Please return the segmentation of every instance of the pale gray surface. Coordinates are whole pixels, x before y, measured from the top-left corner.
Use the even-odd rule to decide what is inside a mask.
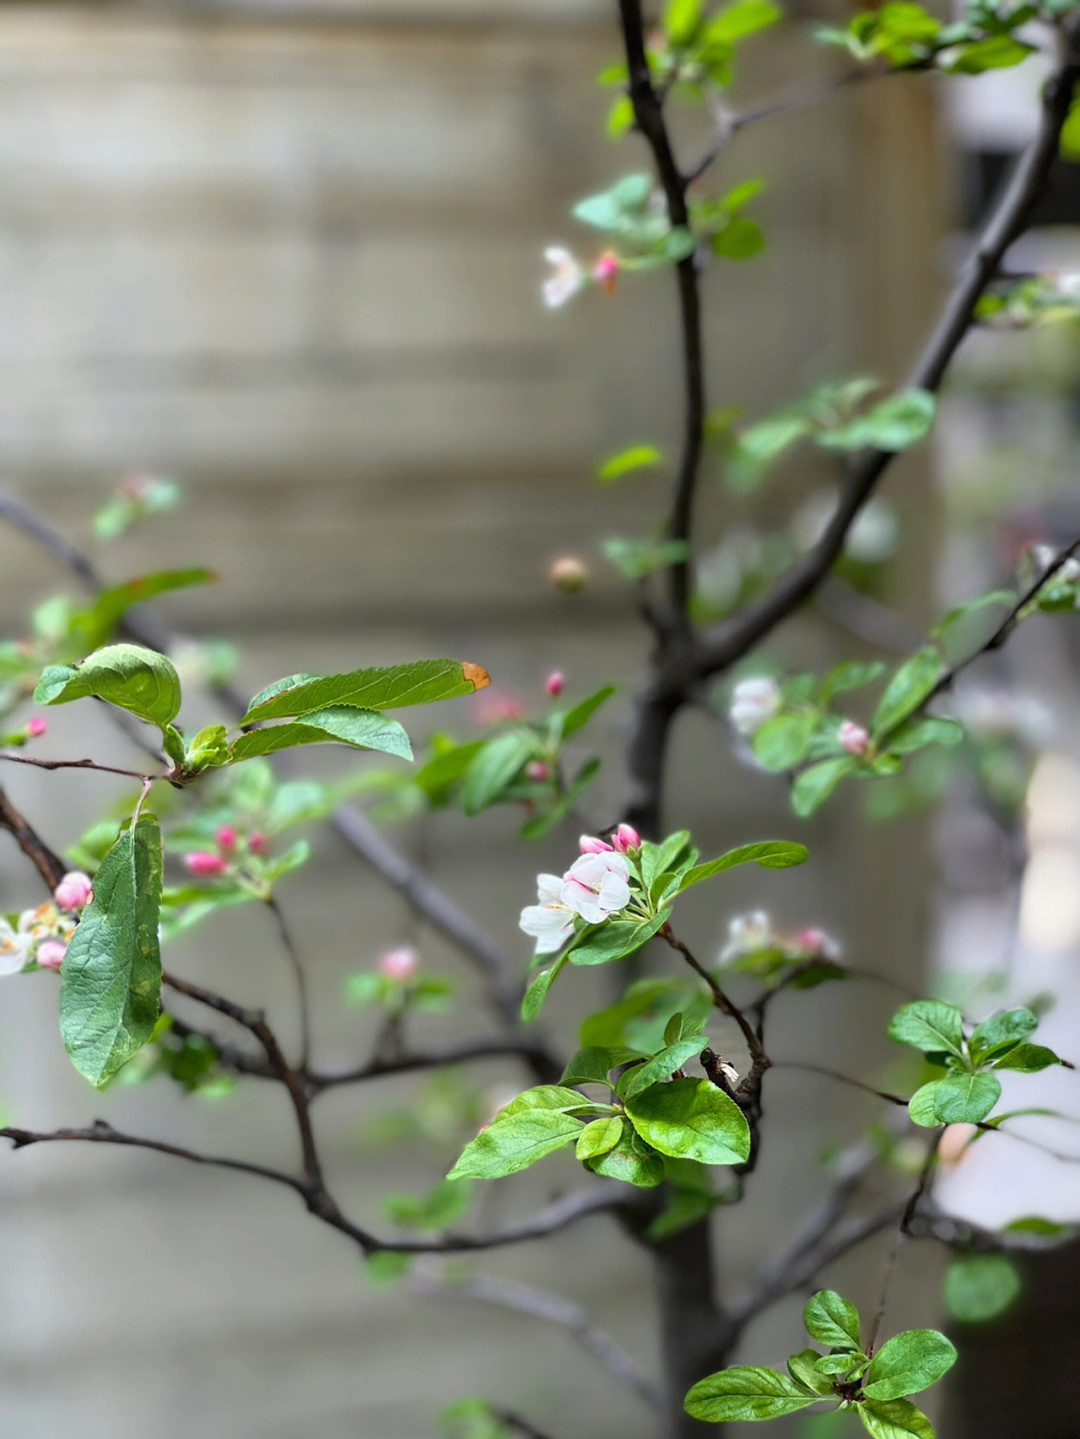
[[[167,613],[197,634],[240,629],[243,683],[253,690],[278,674],[448,652],[488,665],[498,685],[534,701],[544,672],[559,664],[577,694],[601,679],[631,680],[644,643],[624,590],[604,570],[576,602],[551,595],[544,578],[549,558],[611,526],[634,533],[656,516],[651,483],[630,481],[613,497],[590,483],[596,459],[627,439],[671,440],[678,353],[663,284],[629,284],[552,317],[538,305],[544,244],[592,242],[565,214],[571,201],[641,158],[592,143],[605,107],[591,77],[616,48],[604,25],[544,24],[536,6],[484,6],[488,26],[314,28],[157,20],[135,5],[106,12],[10,6],[0,14],[0,470],[74,536],[121,472],[145,467],[178,474],[189,494],[185,510],[144,535],[93,552],[111,576],[191,560],[223,572],[214,591],[176,596]],[[290,1195],[151,1157],[71,1148],[1,1156],[4,1429],[22,1439],[70,1431],[85,1439],[164,1435],[423,1437],[443,1403],[476,1388],[582,1439],[647,1433],[648,1420],[562,1337],[515,1318],[370,1288],[346,1242],[308,1220]],[[731,185],[763,168],[772,181],[761,207],[773,244],[764,260],[707,277],[714,400],[763,410],[813,378],[870,364],[899,371],[921,318],[910,294],[879,294],[870,260],[905,207],[892,273],[921,270],[935,204],[926,169],[927,103],[878,92],[745,137],[724,172]],[[0,1094],[9,1118],[46,1127],[106,1115],[119,1126],[287,1164],[294,1150],[277,1097],[246,1091],[223,1108],[153,1090],[92,1095],[70,1070],[55,1039],[52,978],[6,987]],[[814,865],[787,876],[735,875],[724,892],[689,897],[686,928],[708,953],[737,909],[766,903],[793,924],[818,922],[843,934],[853,956],[882,967],[918,952],[921,887],[868,888],[884,862],[908,874],[921,863],[909,830],[870,832],[843,805],[813,827]],[[331,1064],[364,1055],[354,1016],[337,1004],[338,976],[400,939],[402,905],[338,867],[339,847],[321,840],[311,873],[281,895],[314,969],[320,1053]],[[436,873],[524,960],[515,922],[539,868],[561,867],[576,830],[518,854],[513,819],[495,814],[463,832],[451,817],[402,834],[407,848],[433,853]],[[821,1134],[785,1103],[789,1095],[837,1108],[824,1139],[841,1142],[855,1127],[846,1095],[777,1073],[775,1113],[751,1205],[731,1218],[725,1245],[732,1282],[742,1282],[792,1216],[792,1193],[816,1194]],[[711,850],[795,828],[775,787],[736,765],[726,732],[691,714],[678,727],[671,813]],[[542,1246],[488,1259],[481,1266],[583,1297],[604,1276],[590,1310],[651,1368],[654,1316],[632,1252],[592,1220],[561,1241],[558,1274]],[[888,993],[822,994],[775,1015],[776,1052],[825,1060],[860,1071],[879,1053]],[[285,963],[230,917],[174,953],[173,967],[250,1001],[266,997],[289,1032]],[[319,1127],[342,1199],[360,1219],[376,1216],[382,1194],[439,1176],[355,1151],[356,1126],[386,1092],[377,1089],[324,1100]],[[78,831],[107,780],[4,777],[56,846]],[[14,616],[58,581],[37,550],[3,537],[5,609]],[[778,42],[760,51],[748,90],[767,96],[802,76],[802,46]],[[601,979],[578,975],[551,1004],[550,1032],[572,1049],[574,1015]],[[558,1162],[514,1187],[501,1217],[523,1214],[573,1173]],[[69,754],[97,743],[76,708],[51,720],[50,748]],[[26,903],[27,866],[5,845],[2,908]],[[826,653],[833,637],[805,627],[791,645],[801,663]],[[889,171],[876,170],[869,136],[907,138]],[[443,946],[422,934],[424,958],[469,978]],[[625,711],[614,705],[597,733],[615,744]],[[604,821],[618,788],[612,772],[591,817]],[[512,1067],[487,1066],[493,1089],[514,1082]],[[858,203],[846,191],[853,172],[871,187]],[[895,954],[863,946],[887,933]]]

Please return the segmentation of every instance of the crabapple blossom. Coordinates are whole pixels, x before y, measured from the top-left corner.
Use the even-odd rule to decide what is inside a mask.
[[[47,722],[44,718],[38,717],[33,717],[27,723],[25,727],[25,731],[28,737],[33,738],[39,737],[45,733],[47,729]]]
[[[739,681],[734,688],[729,714],[732,723],[738,732],[747,737],[752,736],[761,726],[780,712],[782,705],[782,696],[778,685],[772,677],[760,676]]]
[[[405,946],[385,952],[378,962],[378,971],[384,978],[401,983],[408,982],[416,973],[419,966],[419,955],[413,947]]]
[[[771,930],[769,914],[763,911],[755,911],[748,915],[737,916],[730,921],[728,941],[722,950],[719,957],[721,962],[726,962],[761,949],[773,946],[776,942]]]
[[[269,839],[262,831],[254,830],[248,835],[248,847],[251,853],[257,855],[262,855],[266,853],[269,847]]]
[[[520,928],[536,940],[535,954],[547,954],[556,952],[573,932],[573,911],[561,899],[564,880],[558,876],[540,873],[537,880],[539,904],[526,907],[522,910],[519,922]]]
[[[618,275],[622,265],[621,259],[618,254],[608,249],[602,253],[594,265],[592,271],[593,278],[605,292],[610,293],[614,291]]]
[[[841,951],[839,943],[823,930],[817,927],[809,927],[800,931],[795,938],[794,944],[797,949],[808,955],[829,960],[839,960]]]
[[[565,682],[565,677],[561,671],[555,670],[548,675],[545,681],[545,689],[548,695],[552,697],[557,697],[562,693]]]
[[[532,760],[526,764],[524,773],[527,779],[539,783],[545,782],[551,778],[551,769],[549,764],[542,760]]]
[[[59,939],[50,939],[44,941],[38,946],[34,957],[39,966],[58,971],[61,967],[66,953],[67,942]]]
[[[859,757],[865,755],[870,743],[870,737],[868,731],[856,722],[850,719],[846,719],[840,724],[837,737],[842,749],[850,756]]]
[[[227,869],[227,861],[219,854],[207,851],[195,851],[184,856],[184,865],[192,874],[201,877],[208,877],[221,874]]]
[[[600,838],[583,834],[579,838],[579,849],[582,855],[607,853],[613,851],[613,846]]]
[[[215,841],[219,850],[224,854],[229,854],[235,849],[238,841],[238,834],[235,827],[225,823],[219,827],[215,835]]]
[[[16,931],[5,917],[0,916],[0,976],[15,974],[24,968],[29,958],[33,940],[29,934]]]
[[[565,874],[560,894],[561,902],[590,923],[600,923],[611,914],[624,908],[630,901],[629,866],[625,856],[608,849],[607,852],[584,852]]]
[[[550,246],[544,250],[544,258],[553,268],[553,273],[544,283],[542,289],[544,304],[549,308],[557,308],[564,304],[576,294],[586,283],[586,274],[576,257],[564,246]]]
[[[93,899],[92,883],[88,875],[81,871],[72,871],[65,874],[54,891],[54,899],[60,909],[69,911],[81,909]]]
[[[624,822],[619,824],[612,838],[613,848],[619,852],[624,854],[630,851],[640,849],[642,841],[639,834],[632,826]]]

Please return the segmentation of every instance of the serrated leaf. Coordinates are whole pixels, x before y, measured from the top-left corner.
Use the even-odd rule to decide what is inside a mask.
[[[799,1384],[814,1394],[824,1397],[834,1397],[833,1382],[817,1370],[815,1364],[822,1356],[817,1351],[808,1348],[788,1357],[787,1366],[792,1378]]]
[[[577,1141],[575,1152],[577,1158],[582,1161],[601,1156],[615,1147],[623,1133],[623,1120],[618,1116],[604,1116],[589,1122],[581,1132]]]
[[[893,1400],[923,1390],[939,1380],[954,1365],[957,1355],[956,1349],[944,1335],[935,1330],[910,1330],[889,1339],[874,1356],[863,1377],[862,1388],[868,1399],[879,1401]]]
[[[563,1112],[588,1107],[590,1102],[576,1090],[562,1085],[543,1085],[533,1087],[519,1094],[500,1109],[495,1117],[499,1120],[532,1110],[545,1110]]]
[[[653,881],[658,874],[668,869],[688,846],[691,838],[690,831],[682,830],[669,835],[659,843],[645,841],[642,845],[640,859],[641,874],[644,887],[647,891],[651,889]]]
[[[436,659],[386,667],[369,668],[327,676],[296,675],[277,681],[254,697],[240,724],[244,725],[266,719],[300,716],[330,707],[344,705],[370,710],[377,710],[421,704],[471,693],[490,684],[488,673],[479,666],[450,659]]]
[[[872,736],[875,742],[906,719],[926,701],[943,673],[944,663],[938,649],[928,646],[913,655],[896,671],[885,690],[871,721]]]
[[[875,1439],[934,1439],[934,1430],[926,1415],[904,1398],[886,1402],[866,1400],[855,1406],[864,1426]]]
[[[711,1375],[695,1384],[686,1395],[684,1406],[687,1413],[703,1422],[716,1423],[771,1419],[796,1412],[818,1401],[818,1396],[808,1393],[793,1379],[773,1369],[754,1366],[737,1366]]]
[[[859,1351],[861,1346],[861,1332],[858,1312],[854,1305],[831,1289],[815,1292],[804,1309],[804,1324],[809,1335],[828,1347]]]
[[[238,762],[306,744],[336,742],[355,748],[380,752],[412,760],[412,750],[408,735],[398,721],[375,711],[341,706],[305,713],[302,719],[248,731],[233,742],[230,751],[232,762]]]
[[[1020,1292],[1021,1280],[1014,1264],[1006,1255],[986,1254],[971,1254],[958,1259],[951,1264],[946,1274],[944,1289],[945,1306],[952,1317],[964,1323],[982,1323],[996,1317],[1008,1308]]]
[[[646,1147],[642,1148],[634,1143],[636,1137],[626,1125],[617,1143],[610,1150],[585,1160],[586,1167],[593,1173],[644,1188],[652,1188],[662,1182],[665,1172],[664,1163],[660,1156]]]
[[[659,1152],[708,1164],[738,1164],[747,1160],[750,1149],[750,1133],[746,1119],[737,1104],[707,1079],[678,1079],[650,1087],[625,1102],[626,1114],[637,1133]]]
[[[953,1072],[943,1079],[923,1086],[912,1098],[908,1107],[912,1121],[925,1127],[962,1122],[976,1124],[984,1121],[1000,1097],[1001,1091],[1000,1083],[992,1074],[985,1072],[975,1073]]]
[[[132,833],[130,829],[121,834],[103,860],[94,878],[92,902],[85,909],[68,946],[61,972],[60,1029],[64,1047],[76,1069],[97,1087],[109,1079],[152,1036],[160,1011],[161,968],[158,935],[163,860],[160,831],[155,818],[143,814]]]
[[[539,738],[531,729],[514,729],[498,735],[485,743],[469,764],[464,777],[462,792],[462,808],[466,814],[473,815],[498,800],[526,763],[536,755],[539,747]]]
[[[639,1057],[638,1052],[623,1046],[613,1047],[589,1046],[578,1051],[567,1064],[560,1079],[560,1084],[606,1083],[608,1075],[612,1069]]]
[[[181,695],[180,681],[175,668],[165,656],[141,646],[123,643],[106,646],[93,652],[77,665],[52,665],[45,669],[34,691],[34,698],[38,703],[57,704],[87,697],[96,697],[125,710],[148,722],[163,728],[174,719],[180,707]]]
[[[703,1033],[677,1040],[643,1063],[627,1071],[619,1081],[618,1091],[623,1098],[628,1100],[649,1087],[670,1076],[688,1061],[700,1054],[709,1041]]]
[[[963,1030],[961,1013],[953,1006],[939,1001],[921,1000],[905,1005],[895,1013],[889,1023],[888,1032],[890,1038],[928,1054],[950,1053],[958,1057],[963,1056]]]
[[[521,1007],[521,1016],[524,1022],[532,1022],[540,1012],[549,989],[554,980],[567,962],[567,957],[564,953],[552,964],[540,971],[530,983],[523,997]]]
[[[447,1176],[451,1179],[504,1177],[520,1171],[575,1140],[582,1130],[582,1123],[560,1111],[533,1108],[497,1117],[468,1144]]]
[[[1038,1072],[1063,1062],[1055,1052],[1046,1046],[1031,1044],[1021,1044],[1000,1058],[991,1062],[996,1070],[1008,1070],[1026,1073]]]
[[[574,965],[595,965],[620,959],[634,953],[652,938],[670,917],[670,908],[663,910],[649,921],[610,919],[583,932],[580,943],[572,944],[567,956]]]
[[[766,769],[776,773],[793,769],[806,757],[807,749],[815,732],[816,718],[810,714],[788,714],[779,714],[763,723],[754,734],[751,744],[755,758]]]
[[[713,860],[695,865],[683,879],[680,888],[680,892],[701,881],[744,863],[753,862],[764,868],[775,869],[790,867],[803,863],[809,854],[805,845],[783,841],[767,841],[738,847]]]

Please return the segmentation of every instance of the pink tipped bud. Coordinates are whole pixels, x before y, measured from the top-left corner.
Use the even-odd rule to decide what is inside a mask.
[[[57,970],[61,968],[67,948],[66,942],[55,939],[51,939],[42,942],[38,947],[34,957],[39,966],[50,969]]]
[[[250,833],[248,837],[248,847],[251,853],[258,855],[262,855],[266,853],[269,847],[269,841],[267,836],[261,831],[255,830]]]
[[[630,825],[622,822],[617,828],[613,836],[613,849],[625,854],[631,850],[638,850],[641,846],[641,838],[637,831]]]
[[[581,854],[599,854],[613,851],[612,845],[597,837],[582,835],[579,839],[579,847]]]
[[[35,738],[39,737],[45,733],[47,729],[47,722],[44,718],[38,717],[34,717],[29,720],[25,727],[26,735],[31,738]]]
[[[550,779],[551,775],[550,765],[542,760],[532,760],[525,766],[525,775],[530,781],[542,783]]]
[[[615,288],[617,279],[622,263],[618,254],[610,250],[602,253],[593,268],[593,276],[596,281],[607,293],[611,293]]]
[[[238,833],[234,826],[226,824],[219,827],[215,836],[215,841],[219,850],[224,854],[230,854],[235,850],[238,840]]]
[[[563,593],[572,594],[579,592],[586,584],[588,577],[588,571],[581,559],[572,555],[566,555],[558,558],[553,562],[549,570],[549,580],[553,587]]]
[[[71,911],[81,909],[93,899],[92,883],[89,877],[82,871],[73,871],[65,874],[54,891],[54,900],[60,909]]]
[[[184,857],[185,867],[194,875],[201,877],[208,877],[221,874],[226,870],[227,866],[225,859],[219,854],[211,852],[191,852]]]
[[[413,947],[401,947],[382,954],[378,964],[379,972],[383,977],[399,983],[408,982],[416,973],[419,966],[419,956]]]
[[[559,696],[563,692],[565,681],[562,671],[557,670],[550,673],[545,681],[545,689],[548,695],[554,698]]]
[[[870,744],[870,736],[866,729],[854,721],[847,719],[841,723],[838,732],[838,740],[843,750],[850,756],[859,757],[864,756]]]

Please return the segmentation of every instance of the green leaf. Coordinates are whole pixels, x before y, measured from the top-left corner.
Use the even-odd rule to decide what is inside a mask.
[[[821,696],[821,705],[828,705],[835,695],[857,689],[879,678],[885,668],[884,664],[878,661],[867,663],[851,661],[842,661],[829,671],[822,683]]]
[[[688,559],[689,549],[687,542],[680,540],[660,540],[613,536],[603,540],[603,550],[606,557],[619,571],[623,577],[631,581],[640,580],[656,570],[680,563]]]
[[[583,1047],[603,1046],[608,1047],[623,1045],[624,1032],[628,1024],[669,1001],[673,995],[685,993],[685,987],[672,980],[650,978],[637,981],[631,985],[622,999],[615,1004],[585,1018],[580,1026],[579,1039]],[[672,1004],[671,1008],[677,1008],[679,1004]]]
[[[1060,134],[1059,146],[1061,157],[1065,160],[1073,163],[1080,161],[1080,100],[1074,98],[1070,107]]]
[[[804,1324],[809,1335],[830,1348],[859,1351],[861,1347],[861,1334],[859,1316],[855,1306],[832,1290],[817,1291],[808,1302],[804,1311]]]
[[[702,0],[667,0],[663,13],[662,25],[673,47],[679,48],[684,47],[692,41],[701,25],[702,17]]]
[[[389,1197],[383,1204],[388,1217],[396,1225],[434,1230],[445,1229],[463,1214],[472,1197],[469,1184],[444,1179],[425,1195],[400,1194]]]
[[[296,675],[277,681],[254,697],[239,724],[244,725],[261,720],[305,715],[328,707],[344,705],[370,710],[416,705],[471,693],[486,686],[490,681],[486,671],[476,665],[449,659],[436,659],[386,667],[364,669],[328,676]]]
[[[809,1348],[788,1357],[787,1364],[788,1370],[797,1383],[814,1393],[823,1397],[834,1397],[833,1383],[828,1377],[820,1373],[815,1367],[816,1361],[822,1357],[817,1351]]]
[[[952,745],[961,742],[964,737],[963,727],[954,720],[938,717],[925,717],[907,721],[889,735],[885,742],[891,756],[914,752],[932,744]]]
[[[975,75],[989,70],[1012,67],[1024,61],[1037,48],[1008,35],[993,35],[959,47],[950,60],[938,66],[948,72]]]
[[[727,852],[716,859],[696,865],[684,878],[679,891],[731,868],[753,861],[763,868],[777,869],[795,866],[804,862],[808,855],[806,846],[794,842],[778,841],[767,841],[742,846]]]
[[[643,1151],[633,1143],[634,1137],[625,1127],[616,1145],[604,1153],[593,1156],[584,1161],[590,1172],[640,1187],[654,1187],[663,1181],[665,1169],[663,1161],[659,1155],[647,1149]]]
[[[498,735],[486,742],[470,763],[465,773],[462,794],[462,808],[467,815],[474,815],[500,798],[506,789],[528,761],[536,755],[540,743],[535,732],[529,729],[514,729]]]
[[[498,1178],[518,1172],[575,1140],[582,1131],[582,1123],[563,1112],[546,1109],[529,1108],[507,1116],[502,1112],[468,1144],[449,1173],[448,1178]]]
[[[956,1349],[944,1335],[934,1330],[910,1330],[889,1339],[874,1356],[863,1377],[862,1388],[867,1398],[880,1401],[896,1399],[922,1390],[936,1382],[954,1365],[957,1355]]]
[[[771,1419],[796,1412],[818,1401],[818,1396],[808,1393],[790,1377],[770,1368],[739,1366],[720,1371],[696,1383],[687,1394],[683,1407],[690,1415],[705,1422],[716,1423]]]
[[[1028,1073],[1039,1072],[1051,1066],[1061,1064],[1062,1060],[1054,1051],[1045,1046],[1029,1044],[1022,1044],[993,1062],[993,1068]]]
[[[926,436],[932,427],[936,409],[936,402],[933,394],[926,390],[912,389],[889,398],[850,422],[815,435],[816,442],[824,448],[852,451],[868,448],[891,453],[902,451]]]
[[[1007,1256],[996,1254],[971,1254],[958,1259],[951,1264],[946,1274],[944,1289],[945,1306],[953,1318],[966,1323],[982,1323],[994,1318],[1005,1311],[1020,1293],[1021,1281],[1015,1265]]]
[[[824,1355],[815,1362],[816,1371],[824,1376],[848,1376],[860,1364],[865,1368],[866,1358],[857,1352],[849,1349],[839,1353]]]
[[[689,831],[683,830],[669,836],[659,843],[644,841],[641,849],[640,862],[643,885],[646,891],[650,891],[655,877],[669,868],[689,845],[691,836]]]
[[[875,1439],[934,1439],[934,1430],[928,1418],[905,1398],[887,1402],[866,1400],[855,1406],[864,1426]]]
[[[341,705],[305,713],[299,720],[252,730],[240,736],[231,746],[232,761],[237,762],[306,744],[334,742],[361,749],[381,752],[412,760],[412,750],[408,735],[399,722],[375,711]]]
[[[711,247],[716,254],[732,259],[743,259],[755,257],[767,246],[765,236],[760,226],[754,221],[744,216],[734,216],[722,229],[712,236]]]
[[[734,1101],[708,1080],[686,1078],[652,1086],[626,1101],[626,1114],[637,1133],[661,1153],[709,1164],[738,1164],[748,1159],[750,1148],[750,1131],[745,1117]]]
[[[909,1114],[913,1122],[925,1127],[962,1122],[976,1124],[984,1121],[1000,1097],[1001,1089],[1000,1083],[992,1074],[985,1072],[975,1073],[955,1072],[947,1075],[944,1079],[922,1086],[908,1103]]]
[[[894,1014],[888,1026],[889,1038],[929,1054],[950,1053],[958,1057],[963,1056],[963,1034],[961,1013],[954,1006],[937,1001],[923,1000],[905,1005]]]
[[[666,1079],[689,1060],[700,1054],[708,1042],[707,1035],[697,1034],[676,1041],[640,1065],[636,1065],[622,1076],[618,1085],[618,1092],[625,1099],[631,1099],[637,1094],[662,1080]]]
[[[596,711],[618,692],[615,685],[605,685],[585,698],[567,712],[562,719],[561,730],[562,737],[566,738],[581,730]]]
[[[714,44],[721,43],[733,44],[776,23],[782,18],[783,10],[771,0],[735,0],[722,9],[710,20],[706,29],[707,39]],[[760,187],[760,182],[756,182],[755,191]]]
[[[612,919],[583,931],[581,941],[573,944],[567,954],[570,962],[576,965],[595,965],[620,959],[634,953],[656,934],[669,919],[671,911],[669,907],[647,921]]]
[[[93,900],[84,911],[66,951],[61,973],[60,1029],[64,1047],[76,1069],[97,1087],[109,1079],[152,1035],[159,1016],[161,976],[158,929],[163,864],[161,838],[156,818],[143,814],[132,833],[130,829],[121,834],[103,860],[93,880]]]
[[[755,757],[764,768],[773,772],[781,772],[793,769],[804,759],[815,730],[816,718],[811,714],[787,714],[778,715],[762,724],[753,736],[752,747]]]
[[[797,776],[791,789],[792,808],[797,816],[807,818],[826,801],[841,780],[848,775],[855,773],[859,767],[858,760],[846,755],[811,765]]]
[[[1051,1220],[1041,1216],[1028,1216],[1014,1221],[1004,1227],[1006,1233],[1030,1234],[1046,1238],[1056,1238],[1071,1237],[1074,1232],[1074,1226]]]
[[[610,483],[636,471],[660,467],[666,463],[664,452],[652,445],[641,444],[625,448],[608,457],[599,467],[598,478],[602,483]]]
[[[71,632],[82,636],[88,646],[96,646],[111,635],[129,608],[164,593],[212,581],[218,578],[213,571],[203,568],[187,568],[160,572],[127,580],[121,584],[99,591],[91,605],[72,614],[70,618]]]
[[[500,1120],[529,1110],[546,1110],[564,1112],[588,1107],[590,1102],[575,1089],[559,1085],[541,1085],[523,1091],[499,1110],[496,1119]]]
[[[596,1119],[587,1124],[581,1132],[577,1141],[575,1152],[577,1158],[582,1161],[601,1156],[615,1147],[623,1133],[623,1120],[618,1116],[609,1116]]]
[[[907,660],[892,677],[878,705],[871,722],[872,736],[875,742],[906,719],[926,701],[943,673],[944,663],[938,649],[929,645]]]
[[[995,1014],[977,1026],[969,1038],[969,1050],[973,1064],[982,1065],[992,1060],[1000,1060],[1030,1036],[1038,1028],[1038,1019],[1032,1011],[1025,1007]]]
[[[56,665],[45,668],[33,696],[38,703],[58,704],[86,697],[96,697],[134,714],[139,718],[163,728],[174,719],[180,707],[181,695],[180,682],[176,670],[166,657],[142,646],[124,643],[106,646],[92,653],[77,666]]]
[[[1016,604],[1017,596],[1013,590],[998,589],[983,594],[952,609],[935,627],[931,634],[953,655],[959,655],[973,649],[979,640],[986,636],[986,619],[983,612],[988,609],[1006,612]]]
[[[614,139],[619,137],[631,129],[635,121],[633,102],[628,95],[621,95],[613,104],[609,112],[606,127],[608,136]]]
[[[590,1046],[578,1051],[567,1064],[560,1079],[561,1084],[607,1083],[607,1077],[613,1068],[640,1057],[637,1051],[621,1046],[614,1047]]]
[[[532,1022],[538,1015],[542,1007],[548,991],[555,978],[568,961],[565,952],[557,958],[554,963],[540,971],[529,985],[522,1000],[521,1009],[521,1016],[524,1022]]]

